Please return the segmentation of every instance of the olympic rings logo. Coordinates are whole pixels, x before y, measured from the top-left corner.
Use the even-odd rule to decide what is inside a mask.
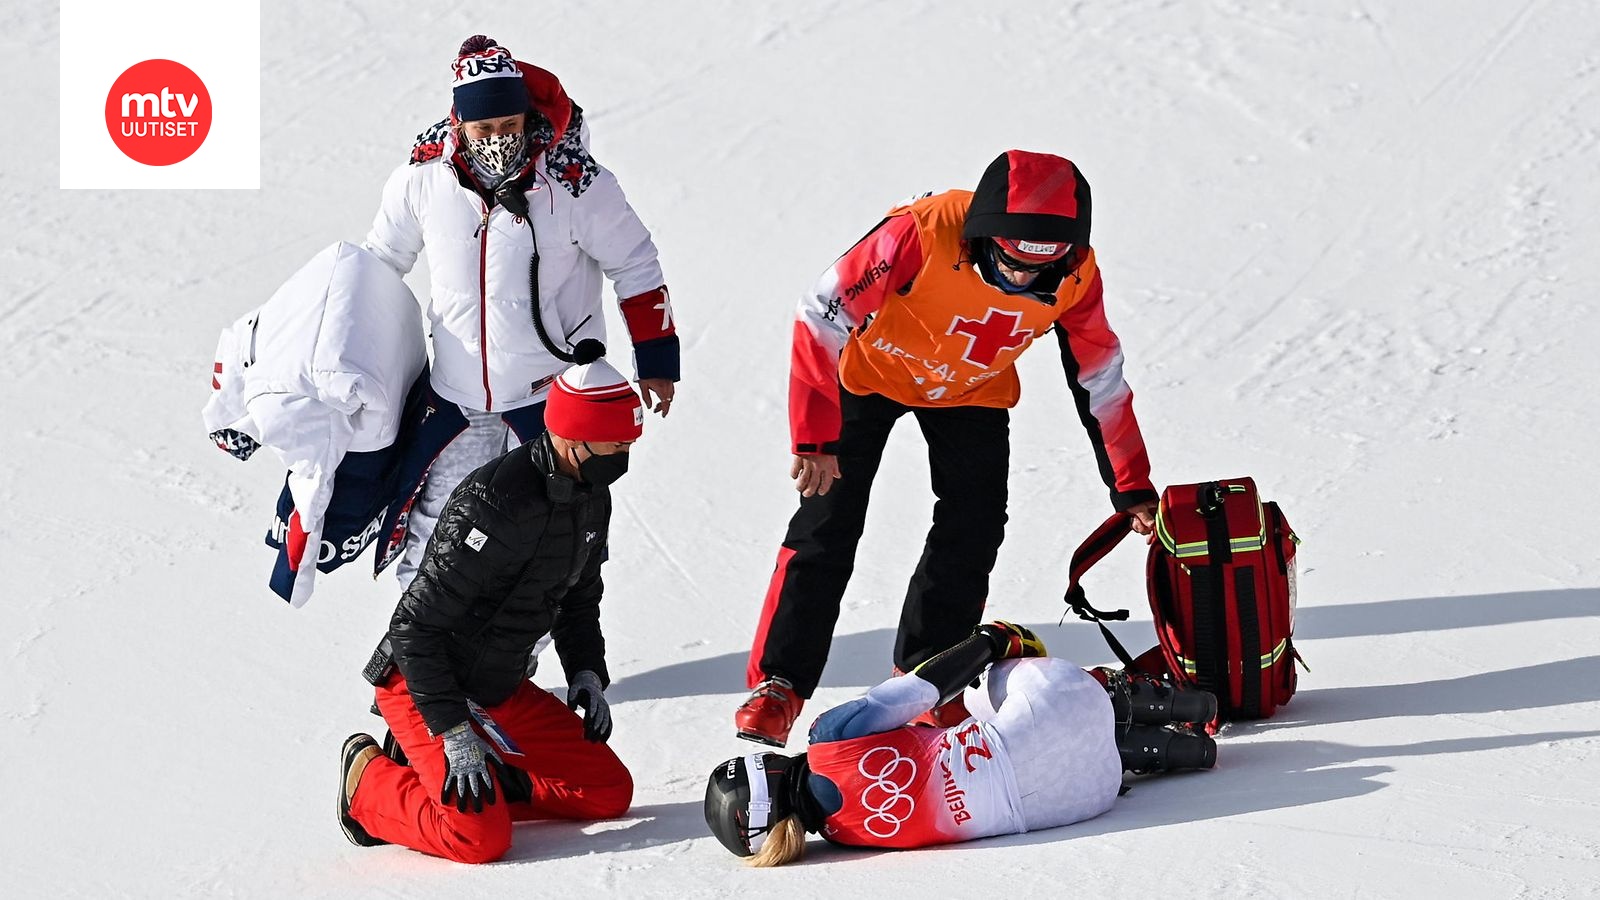
[[[860,805],[870,813],[862,824],[866,831],[881,840],[895,836],[915,811],[915,800],[906,792],[916,779],[917,766],[914,760],[901,754],[894,747],[877,747],[865,754],[858,764],[858,773],[871,781],[860,795]]]

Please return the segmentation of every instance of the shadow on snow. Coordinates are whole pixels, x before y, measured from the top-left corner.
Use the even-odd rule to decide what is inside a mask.
[[[1600,588],[1416,598],[1301,608],[1297,615],[1297,642],[1312,648],[1316,640],[1423,632],[1595,616],[1600,614]],[[743,692],[747,654],[742,651],[664,666],[619,680],[607,693],[613,702]],[[895,631],[885,628],[834,637],[821,687],[867,687],[890,675]],[[1088,666],[1110,662],[1112,655],[1091,624],[1070,617],[1065,621],[1026,622],[1044,639],[1052,654]],[[1371,688],[1335,688],[1327,700],[1339,707],[1376,702],[1375,710],[1398,709],[1371,714],[1344,712],[1339,721],[1452,710],[1437,706],[1442,699],[1425,695],[1408,702],[1401,697],[1404,686],[1394,686],[1394,693],[1361,694]],[[1569,702],[1594,698],[1594,693],[1580,697],[1582,682],[1569,682],[1565,687],[1555,682],[1513,701],[1508,693],[1501,709]],[[1154,644],[1154,634],[1145,623],[1109,623],[1121,641],[1135,654]],[[1444,703],[1470,707],[1483,702],[1468,699],[1481,685],[1456,685],[1459,679],[1445,683]],[[1548,675],[1595,674],[1592,666],[1578,660],[1546,666]],[[1570,698],[1545,702],[1543,694],[1550,692]],[[1302,685],[1309,688],[1315,678],[1303,677]],[[1488,711],[1461,707],[1457,712]]]

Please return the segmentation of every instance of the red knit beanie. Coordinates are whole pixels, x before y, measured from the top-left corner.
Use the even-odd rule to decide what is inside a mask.
[[[637,440],[642,434],[643,410],[642,403],[625,378],[600,357],[586,364],[576,365],[557,376],[548,395],[544,418],[546,427],[550,433],[571,441],[626,442]]]

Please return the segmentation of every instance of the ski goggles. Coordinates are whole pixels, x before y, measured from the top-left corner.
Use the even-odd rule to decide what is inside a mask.
[[[1049,259],[1033,260],[1026,260],[1020,259],[1007,252],[999,241],[991,241],[990,245],[996,262],[1015,271],[1037,273],[1057,264],[1071,255],[1072,246],[1068,244],[1065,251],[1060,255]]]

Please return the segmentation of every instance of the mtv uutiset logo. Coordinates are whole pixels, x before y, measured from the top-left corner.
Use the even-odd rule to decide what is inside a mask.
[[[167,166],[186,160],[204,143],[212,124],[212,102],[204,82],[193,70],[178,62],[164,59],[152,59],[137,63],[123,72],[112,85],[106,99],[105,110],[107,129],[116,145],[130,159],[148,166]]]
[[[61,100],[60,183],[62,188],[122,189],[259,188],[261,155],[260,90],[260,0],[141,0],[137,3],[106,3],[101,0],[61,0],[60,95]]]

